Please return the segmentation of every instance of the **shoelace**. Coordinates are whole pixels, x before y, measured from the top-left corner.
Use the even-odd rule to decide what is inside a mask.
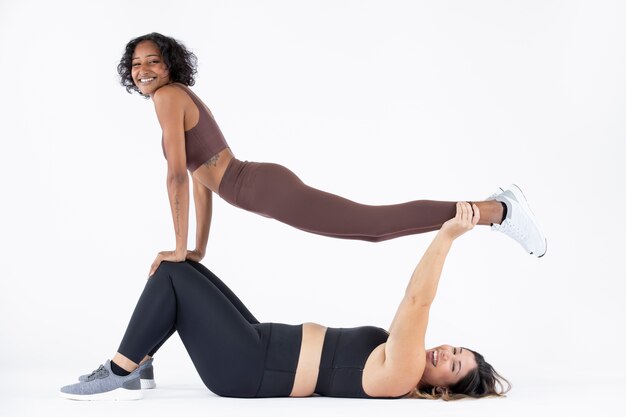
[[[97,369],[92,372],[87,378],[87,381],[92,381],[95,379],[101,379],[107,377],[109,374],[108,370],[102,365],[100,365]]]

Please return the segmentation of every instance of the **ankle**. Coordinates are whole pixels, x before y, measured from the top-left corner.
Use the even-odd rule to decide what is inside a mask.
[[[506,206],[501,202],[494,200],[487,200],[489,201],[474,202],[478,207],[480,211],[480,216],[479,225],[486,225],[490,226],[493,224],[501,224],[506,217]]]
[[[147,355],[140,361],[139,366],[143,365],[146,362],[151,359],[151,356]]]
[[[120,376],[126,376],[130,374],[131,372],[124,369],[117,364],[112,360],[110,363],[111,369],[111,370],[115,375]]]
[[[131,372],[135,370],[138,366],[139,365],[135,363],[123,355],[118,352],[115,355],[112,359],[111,362],[116,364],[118,366],[125,371],[130,373]]]

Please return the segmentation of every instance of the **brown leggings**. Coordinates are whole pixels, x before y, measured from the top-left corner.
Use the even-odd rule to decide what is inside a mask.
[[[219,195],[226,201],[235,206],[282,222],[305,231],[331,237],[377,242],[413,234],[423,233],[439,229],[445,221],[455,216],[457,203],[425,200],[413,201],[399,204],[378,206],[365,205],[307,186],[290,170],[280,165],[268,163],[243,162],[233,158],[229,163],[219,187]]]

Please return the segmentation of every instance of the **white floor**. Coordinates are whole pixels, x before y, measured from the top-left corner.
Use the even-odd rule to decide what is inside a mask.
[[[60,373],[55,370],[40,370],[26,373],[3,369],[0,380],[0,417],[29,416],[118,416],[222,416],[345,416],[366,415],[387,416],[461,416],[465,417],[514,416],[534,417],[545,416],[625,416],[624,401],[626,382],[606,383],[587,385],[581,382],[555,383],[536,383],[517,381],[507,398],[457,401],[451,402],[420,400],[367,400],[323,398],[319,397],[300,399],[241,399],[221,398],[212,394],[192,375],[157,375],[157,389],[144,391],[144,399],[137,401],[115,402],[84,402],[65,400],[58,396]]]

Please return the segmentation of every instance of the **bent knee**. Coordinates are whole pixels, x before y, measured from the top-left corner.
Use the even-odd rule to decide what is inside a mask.
[[[189,266],[184,262],[177,263],[177,262],[162,261],[159,266],[151,278],[153,279],[163,277],[163,276],[168,277],[174,276],[180,274],[180,271],[184,269],[184,266]]]
[[[175,262],[163,261],[159,266],[153,277],[161,276],[165,276],[173,282],[182,279],[188,280],[192,277],[199,274],[187,261],[181,262]]]

